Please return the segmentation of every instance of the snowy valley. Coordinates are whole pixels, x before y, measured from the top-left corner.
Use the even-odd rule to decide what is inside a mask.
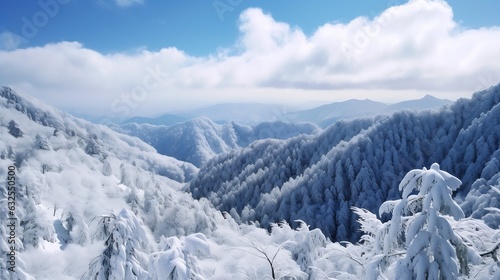
[[[272,138],[279,139],[286,139],[303,134],[314,134],[319,132],[320,130],[317,126],[311,123],[289,123],[280,121],[264,122],[254,126],[241,125],[234,122],[223,124],[217,124],[205,117],[197,118],[170,126],[158,126],[146,124],[139,124],[135,123],[119,125],[110,124],[110,127],[119,132],[137,137],[154,147],[161,154],[174,157],[177,159],[189,162],[198,167],[200,167],[216,155],[229,152],[234,149],[245,147],[249,145],[256,140]]]
[[[0,87],[0,215],[2,221],[14,221],[16,226],[3,222],[0,227],[0,279],[355,279],[500,279],[500,229],[500,84],[438,110],[402,110],[377,116],[337,120],[323,129],[312,123],[272,121],[249,126],[233,122],[218,124],[207,118],[198,118],[168,126],[156,126],[147,124],[99,125],[71,116],[10,87]]]

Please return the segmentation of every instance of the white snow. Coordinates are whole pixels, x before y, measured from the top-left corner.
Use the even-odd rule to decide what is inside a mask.
[[[92,124],[56,110],[30,97],[5,88],[0,88],[0,185],[6,186],[8,165],[16,165],[16,215],[20,223],[17,229],[17,269],[13,279],[96,279],[163,279],[169,274],[175,279],[270,279],[273,271],[277,279],[358,279],[382,276],[392,279],[399,275],[414,277],[429,275],[484,279],[498,277],[500,269],[491,257],[478,255],[492,249],[499,241],[497,196],[499,178],[494,147],[498,100],[494,90],[477,95],[478,107],[462,101],[447,111],[417,115],[405,112],[388,117],[343,121],[313,135],[298,135],[285,140],[263,139],[233,148],[227,144],[238,140],[209,123],[197,123],[187,135],[201,137],[195,141],[201,157],[210,157],[200,170],[193,164],[156,153],[156,149],[136,138],[118,133],[106,127]],[[400,181],[406,172],[439,155],[442,145],[450,148],[449,156],[441,155],[441,164],[411,171]],[[351,235],[355,240],[358,227],[351,206],[355,206],[364,235],[359,243],[332,242],[332,237],[346,240]],[[469,112],[471,117],[463,119],[464,129],[455,132],[449,116]],[[464,212],[452,195],[463,190],[460,181],[470,183],[472,190],[461,201]],[[7,188],[0,188],[0,219],[6,219]],[[456,141],[433,147],[427,139],[440,139],[450,132]],[[375,215],[360,207],[392,213],[392,219],[384,223]],[[0,257],[0,278],[8,279],[7,263]],[[257,129],[231,124],[242,135]],[[4,257],[9,249],[3,237],[0,241],[0,252]],[[22,134],[9,129],[10,120],[15,120]],[[7,226],[0,224],[0,235],[7,236]],[[270,124],[263,124],[259,129],[264,134]],[[425,156],[427,145],[436,153]],[[465,174],[461,181],[450,174]],[[491,229],[480,218],[498,227]],[[207,132],[204,125],[212,125],[212,132]],[[464,164],[456,158],[469,158]],[[179,126],[179,135],[187,126]],[[268,231],[259,225],[269,226]]]

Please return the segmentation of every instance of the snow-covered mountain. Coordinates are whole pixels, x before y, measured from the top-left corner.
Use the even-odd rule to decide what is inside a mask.
[[[25,156],[29,158],[32,154],[15,153],[16,148],[25,149],[34,145],[30,145],[30,141],[34,143],[38,140],[36,134],[49,143],[53,140],[58,150],[63,149],[72,150],[78,148],[84,153],[103,161],[108,161],[114,171],[118,172],[118,166],[113,166],[118,162],[135,162],[136,166],[179,182],[189,181],[197,169],[192,165],[170,157],[163,157],[157,154],[154,148],[135,138],[116,133],[104,126],[94,124],[72,116],[28,97],[7,87],[2,87],[0,92],[2,99],[2,112],[0,118],[4,132],[10,132],[11,121],[16,124],[12,125],[19,128],[20,137],[15,137],[10,133],[6,133],[5,145],[0,150],[5,158],[11,158],[15,160],[16,165],[21,165]],[[57,160],[47,158],[47,164],[56,165]],[[37,127],[40,131],[29,131],[32,127]],[[52,151],[55,149],[47,149]]]
[[[156,117],[134,117],[120,122],[120,124],[128,124],[133,123],[170,126],[190,120],[197,119],[208,119],[217,124],[237,123],[241,125],[254,126],[264,122],[268,122],[281,121],[285,120],[284,114],[293,109],[283,105],[251,103],[222,103],[193,110],[177,111],[174,113],[169,113]]]
[[[236,279],[245,277],[245,271],[252,272],[262,279],[269,271],[260,269],[266,262],[244,250],[254,250],[254,245],[276,251],[272,238],[265,230],[252,226],[239,226],[229,217],[214,209],[207,200],[195,200],[181,189],[199,170],[192,164],[156,153],[155,149],[136,138],[115,132],[107,127],[76,118],[8,87],[0,87],[0,217],[2,221],[15,220],[14,224],[1,223],[0,228],[0,279],[166,279]],[[275,271],[280,276],[287,272],[299,276],[305,274],[291,257],[289,249],[279,252],[281,272]],[[246,264],[243,269],[239,261]]]
[[[197,118],[207,118],[218,124],[223,124],[233,122],[240,124],[254,126],[264,122],[280,121],[293,123],[298,122],[312,122],[322,127],[326,127],[343,118],[349,118],[385,114],[404,109],[422,110],[433,109],[438,109],[444,106],[452,103],[452,101],[445,99],[439,99],[430,95],[427,95],[420,99],[403,101],[395,104],[387,104],[367,99],[363,100],[359,100],[353,99],[341,102],[336,102],[305,110],[297,110],[287,106],[272,104],[248,103],[223,103],[188,111],[181,111],[165,114],[158,117],[136,117],[120,122],[123,124],[136,123],[141,124],[164,125],[169,126],[189,120]]]
[[[486,191],[489,185],[498,190],[498,182],[491,182],[491,178],[499,172],[500,140],[500,85],[478,93],[471,99],[461,99],[451,106],[440,111],[404,111],[378,117],[339,121],[316,135],[302,135],[286,140],[275,140],[269,139],[255,142],[239,151],[219,155],[202,167],[198,175],[190,184],[190,190],[195,198],[207,197],[218,209],[231,212],[238,221],[258,221],[264,226],[284,220],[291,222],[300,218],[315,228],[320,228],[326,235],[334,240],[358,240],[359,232],[355,223],[356,217],[349,209],[354,206],[376,211],[383,201],[399,198],[398,185],[405,173],[416,167],[428,166],[434,162],[441,163],[442,167],[461,179],[463,184],[456,194],[459,199],[466,197],[475,181],[480,180],[484,190],[468,196],[473,197],[484,195],[481,205],[464,200],[465,210],[468,215],[480,210],[486,222],[493,227],[500,225],[500,215],[497,211],[500,201],[487,197],[495,195],[495,191]]]
[[[283,116],[284,119],[294,122],[301,121],[312,122],[322,127],[326,127],[332,124],[339,119],[345,119],[357,117],[362,117],[373,116],[383,114],[387,114],[404,109],[421,110],[438,109],[444,106],[452,103],[452,101],[444,99],[439,99],[430,95],[427,95],[420,99],[404,101],[389,105],[381,102],[373,101],[368,99],[362,100],[353,99],[341,102],[336,102],[320,106],[315,108],[288,113]]]
[[[370,206],[373,187],[364,183],[373,170],[364,163],[379,158],[381,152],[384,159],[379,169],[390,184],[397,184],[401,170],[410,165],[428,161],[416,156],[406,160],[397,151],[411,155],[403,146],[434,134],[444,142],[435,145],[436,156],[450,149],[441,164],[453,172],[465,173],[462,204],[466,214],[483,218],[490,226],[498,222],[498,152],[488,155],[498,144],[498,88],[477,94],[472,101],[460,101],[447,111],[433,114],[402,113],[389,117],[338,122],[326,131],[311,135],[299,135],[286,140],[267,138],[216,156],[202,168],[200,175],[195,165],[156,153],[155,149],[137,138],[118,133],[105,126],[93,124],[57,110],[9,87],[0,87],[0,220],[7,222],[0,223],[0,279],[139,279],[143,280],[176,279],[375,279],[380,275],[395,279],[425,275],[454,278],[497,279],[500,275],[496,261],[500,231],[489,227],[483,221],[472,218],[466,219],[451,195],[461,181],[444,171],[437,164],[425,165],[431,169],[413,170],[403,179],[405,192],[391,191],[391,196],[398,200],[385,202],[378,211],[394,213],[391,221],[385,223],[366,210],[355,209],[363,234],[361,244],[333,243],[328,239],[332,232],[311,228],[303,221],[273,223],[268,232],[254,224],[236,223],[248,217],[264,222],[278,216],[268,212],[279,201],[296,217],[302,213],[313,214],[327,222],[338,217],[350,228],[358,226],[344,213],[357,193],[347,191],[331,192],[344,185],[318,187],[322,177],[348,182],[353,171],[363,184],[356,192],[363,195]],[[342,166],[341,158],[359,159],[366,156],[358,173],[356,161],[351,161],[345,172],[335,178],[325,166],[330,160]],[[226,212],[218,210],[222,202],[240,205],[239,200],[247,203],[242,212],[235,207]],[[192,194],[197,195],[203,188],[212,194],[207,198],[194,199],[186,190],[190,181]],[[220,182],[230,177],[240,181],[232,191],[229,184],[218,185],[202,184]],[[383,147],[376,146],[388,126],[395,130],[383,138]],[[332,206],[314,202],[321,199],[318,189],[322,191]],[[464,164],[455,166],[465,150]],[[306,179],[312,183],[309,189],[293,187],[306,185]],[[470,186],[469,182],[477,176],[483,177]],[[406,211],[393,212],[407,204]],[[393,154],[393,142],[400,148]],[[410,261],[416,256],[419,261],[418,265]],[[478,146],[463,146],[472,141]],[[288,176],[285,188],[281,182]],[[398,237],[405,235],[406,242]]]
[[[324,105],[311,109],[293,112],[286,114],[285,117],[291,121],[309,121],[320,125],[327,121],[330,124],[341,118],[350,118],[360,116],[368,116],[381,113],[385,109],[387,108],[387,105],[383,103],[367,99],[363,100],[352,99],[346,101],[333,103]]]
[[[311,123],[287,123],[279,121],[268,122],[264,122],[254,126],[241,125],[234,122],[223,124],[217,124],[207,118],[195,118],[195,119],[170,126],[157,126],[146,124],[136,124],[110,125],[113,129],[119,132],[138,137],[155,148],[161,154],[171,156],[181,160],[189,162],[198,167],[200,167],[210,159],[219,154],[228,152],[234,149],[247,146],[252,142],[256,140],[269,138],[280,139],[285,139],[302,134],[313,134],[321,131],[317,126]]]
[[[158,117],[151,118],[145,117],[134,117],[126,120],[121,123],[124,124],[133,123],[144,124],[161,125],[165,125],[167,126],[186,121],[186,118],[172,114],[165,114]]]
[[[440,99],[435,97],[431,95],[427,95],[420,99],[403,101],[401,102],[389,105],[384,111],[396,111],[406,109],[424,110],[433,109],[438,109],[443,107],[447,105],[452,105],[453,101],[446,99]]]
[[[273,104],[249,103],[223,103],[184,112],[178,112],[177,114],[187,119],[205,117],[217,123],[223,123],[234,122],[246,125],[256,125],[262,122],[266,122],[280,120],[280,118],[284,112],[290,111],[289,107],[283,105]]]

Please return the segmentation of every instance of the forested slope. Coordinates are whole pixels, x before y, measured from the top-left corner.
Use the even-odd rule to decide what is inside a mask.
[[[180,160],[187,161],[200,168],[205,163],[216,155],[246,146],[255,140],[268,138],[285,139],[302,134],[313,134],[321,131],[317,126],[311,123],[288,123],[279,121],[265,122],[253,126],[241,125],[234,122],[223,124],[217,124],[207,118],[201,117],[170,126],[159,126],[147,124],[135,124],[111,125],[111,128],[119,132],[138,137],[145,142],[153,146],[161,154],[174,157]]]
[[[474,182],[484,176],[490,177],[497,173],[500,137],[500,85],[475,94],[472,99],[460,99],[451,106],[440,111],[426,111],[422,112],[402,111],[387,116],[338,122],[317,135],[305,135],[285,140],[268,140],[258,141],[246,148],[216,157],[201,168],[197,176],[190,184],[190,191],[195,198],[206,197],[219,209],[230,212],[235,218],[244,221],[258,221],[266,227],[270,222],[303,220],[312,226],[319,228],[328,236],[335,240],[358,240],[359,234],[355,218],[349,207],[356,206],[375,211],[385,200],[398,198],[398,183],[408,171],[416,167],[428,166],[434,162],[441,163],[442,167],[464,182],[457,194],[465,198]],[[500,222],[500,215],[491,213],[487,223],[497,226]],[[498,207],[497,201],[493,198],[488,204]]]
[[[234,185],[205,185],[211,204],[205,197],[197,200],[184,191],[198,169],[191,164],[157,154],[154,148],[134,138],[71,116],[7,87],[0,87],[0,185],[0,205],[0,220],[15,219],[15,230],[7,223],[0,224],[0,279],[135,279],[332,279],[360,279],[385,275],[391,279],[404,275],[451,275],[450,278],[497,279],[500,273],[493,254],[497,254],[500,232],[475,219],[463,219],[463,214],[451,197],[451,191],[458,188],[459,180],[440,170],[438,164],[426,165],[432,169],[414,170],[407,174],[431,178],[438,173],[446,179],[435,184],[432,180],[413,181],[404,189],[421,189],[418,196],[408,196],[409,192],[396,189],[374,190],[365,178],[384,179],[396,185],[400,183],[388,171],[400,171],[399,164],[411,165],[389,143],[399,137],[400,146],[408,146],[410,131],[403,138],[395,133],[387,133],[387,152],[378,153],[370,137],[385,137],[384,128],[392,128],[392,118],[399,118],[407,131],[414,122],[430,127],[411,139],[423,139],[441,128],[453,111],[445,112],[441,123],[435,124],[429,114],[415,115],[404,113],[391,117],[338,122],[323,133],[297,136],[287,140],[268,139],[255,141],[247,147],[221,154],[202,168],[203,175],[193,182],[214,182],[220,177]],[[466,214],[482,218],[490,225],[498,224],[498,159],[490,157],[481,172],[482,179],[477,180],[466,197],[463,206]],[[384,223],[365,210],[357,209],[355,219],[345,207],[353,203],[370,207],[385,195],[401,200],[386,202],[379,211],[389,212],[413,199],[417,201],[440,201],[441,208],[424,204],[394,216],[390,222]],[[277,220],[284,212],[290,220],[303,216],[317,227],[336,227],[326,235],[302,221],[271,224],[269,232],[255,225],[239,224],[226,213],[213,208],[229,202],[243,207],[229,211],[238,219]],[[334,222],[342,222],[347,235],[352,228],[357,228],[358,219],[364,234],[359,244],[329,242],[330,233],[342,234]],[[456,137],[467,131],[478,133],[483,120],[496,127],[491,114],[480,114],[492,92],[483,94],[482,105],[468,112],[480,116],[477,121],[466,122],[471,129],[454,129]],[[393,237],[399,226],[408,240],[432,236],[434,243],[409,242]],[[378,169],[384,176],[376,175],[368,164],[382,156],[382,164]],[[416,266],[409,262],[416,253],[428,265]],[[436,245],[446,248],[446,254],[434,259]],[[352,178],[355,188],[339,189]],[[417,237],[411,227],[419,223],[422,230]],[[388,249],[380,250],[385,239],[393,243]],[[482,157],[474,157],[476,164],[483,164]],[[331,182],[327,188],[320,188],[322,182]],[[400,215],[406,216],[402,224],[398,222]],[[438,219],[438,227],[433,226],[432,219]],[[423,157],[411,158],[419,164]],[[438,132],[435,137],[449,137]],[[371,159],[360,159],[366,154]]]
[[[252,225],[239,225],[231,218],[217,210],[205,199],[197,200],[182,190],[198,169],[192,164],[156,153],[155,149],[135,137],[120,134],[104,126],[90,123],[55,109],[27,95],[7,87],[0,87],[0,186],[0,219],[14,224],[0,223],[0,279],[90,279],[94,280],[121,279],[246,279],[264,279],[271,274],[263,253],[276,255],[272,273],[278,277],[292,276],[296,279],[307,279],[306,269],[316,258],[316,250],[325,250],[326,240],[319,230],[310,232],[304,224],[298,232],[289,227],[281,228],[279,233],[272,236],[265,230]],[[288,240],[296,246],[284,248],[276,244]],[[262,254],[255,250],[266,247]],[[324,265],[329,266],[333,262],[327,261]]]

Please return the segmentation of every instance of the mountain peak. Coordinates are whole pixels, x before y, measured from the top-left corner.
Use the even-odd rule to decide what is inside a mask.
[[[427,94],[422,98],[420,99],[423,100],[442,100],[438,98],[429,94]]]

